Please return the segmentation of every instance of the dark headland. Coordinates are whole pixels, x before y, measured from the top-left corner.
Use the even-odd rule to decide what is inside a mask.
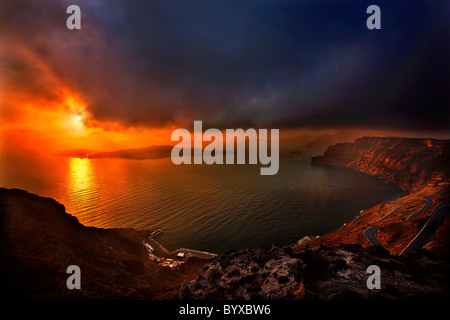
[[[40,197],[22,190],[0,188],[0,212],[2,229],[1,238],[2,270],[2,292],[6,298],[57,299],[161,299],[172,298],[178,295],[178,289],[185,280],[192,279],[204,265],[206,260],[192,259],[180,265],[175,271],[171,268],[163,267],[149,258],[148,250],[141,241],[149,235],[149,231],[129,229],[104,229],[84,226],[78,222],[77,218],[67,213],[64,206],[52,199]],[[80,267],[82,275],[81,290],[68,290],[66,283],[67,277],[66,270],[69,265],[76,265]]]

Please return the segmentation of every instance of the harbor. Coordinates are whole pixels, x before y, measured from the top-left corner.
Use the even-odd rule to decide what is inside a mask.
[[[188,259],[193,258],[205,260],[210,260],[216,257],[217,254],[185,248],[181,248],[171,252],[169,251],[157,241],[154,238],[163,232],[163,228],[156,228],[150,232],[148,236],[142,241],[144,245],[147,249],[149,254],[149,258],[154,261],[163,266],[173,268],[187,261]]]

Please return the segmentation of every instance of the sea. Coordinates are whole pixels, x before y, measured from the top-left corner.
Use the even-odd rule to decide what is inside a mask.
[[[279,171],[275,176],[260,176],[260,165],[174,165],[170,158],[141,160],[115,158],[89,159],[50,156],[42,159],[3,159],[0,186],[8,188],[18,188],[45,197],[51,197],[65,206],[67,212],[76,217],[83,225],[101,228],[131,228],[149,230],[160,227],[165,231],[155,239],[169,250],[187,248],[217,253],[228,250],[271,245],[289,245],[295,243],[304,236],[320,236],[338,229],[367,209],[385,200],[396,200],[402,193],[402,189],[363,172],[350,168],[331,166],[312,166],[310,162],[294,156],[281,156]]]

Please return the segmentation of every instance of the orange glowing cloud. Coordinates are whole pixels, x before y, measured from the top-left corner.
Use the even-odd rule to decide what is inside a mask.
[[[1,127],[1,146],[3,150],[26,151],[37,153],[53,153],[69,149],[84,148],[96,150],[107,150],[113,148],[124,148],[139,147],[160,144],[167,144],[170,140],[170,128],[163,128],[125,127],[116,122],[110,122],[100,121],[92,117],[80,95],[75,94],[65,87],[52,86],[54,95],[44,97],[40,94],[25,93],[20,90],[3,91],[8,102],[6,108],[2,108]]]
[[[170,143],[170,128],[152,128],[125,126],[115,120],[99,120],[89,111],[93,101],[75,85],[72,73],[77,64],[62,63],[58,58],[71,47],[77,47],[79,39],[67,44],[59,28],[53,28],[43,36],[39,33],[35,34],[32,42],[23,41],[14,31],[6,28],[0,32],[0,43],[7,44],[0,46],[0,61],[2,61],[2,71],[0,75],[0,144],[1,152],[28,152],[49,154],[69,149],[80,148],[87,148],[95,150],[107,150],[113,148],[128,148]],[[53,44],[52,50],[48,51],[43,44],[48,42]],[[97,38],[90,33],[93,42],[97,42]]]

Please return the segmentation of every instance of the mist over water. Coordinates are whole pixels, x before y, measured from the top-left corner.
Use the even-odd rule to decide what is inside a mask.
[[[294,157],[281,157],[279,173],[272,176],[260,176],[259,171],[260,165],[174,165],[169,158],[153,160],[105,159],[86,159],[55,157],[31,165],[18,161],[2,167],[10,169],[1,176],[1,186],[9,188],[20,188],[39,195],[53,198],[64,205],[67,212],[77,217],[83,225],[105,228],[127,228],[148,229],[161,226],[165,231],[156,239],[170,251],[182,247],[214,252],[273,244],[287,245],[294,243],[306,235],[318,236],[336,230],[359,214],[360,210],[366,209],[384,200],[397,199],[403,191],[398,187],[351,168],[313,166]]]

